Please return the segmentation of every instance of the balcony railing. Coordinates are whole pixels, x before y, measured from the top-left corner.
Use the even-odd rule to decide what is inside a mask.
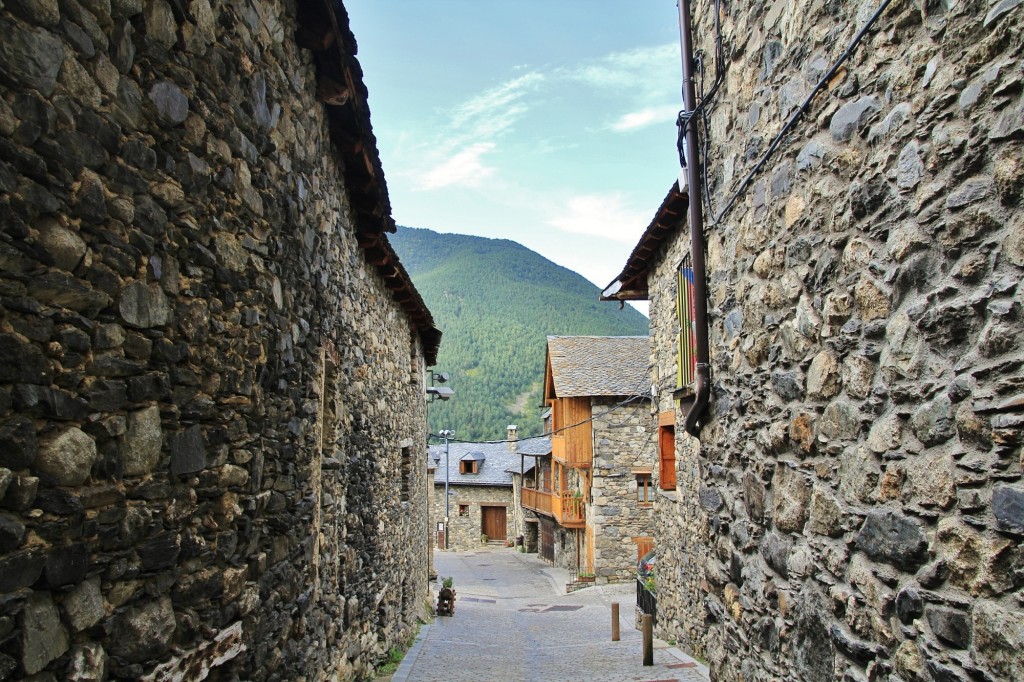
[[[643,579],[638,577],[636,581],[636,585],[637,605],[642,613],[652,616],[652,622],[656,625],[657,615],[657,600],[656,593],[647,589]]]
[[[583,498],[572,492],[559,493],[523,487],[521,496],[522,504],[525,508],[552,515],[562,525],[566,527],[583,527],[585,523],[585,504]]]
[[[570,527],[581,526],[585,524],[585,504],[582,497],[568,491],[562,493],[554,498],[555,503],[554,514],[556,518],[563,526]]]
[[[546,491],[528,488],[522,488],[522,505],[527,508],[532,510],[554,515],[553,493]]]
[[[565,435],[552,435],[552,456],[566,466],[574,468],[590,468],[592,459],[589,449],[576,448],[570,447],[570,441]]]

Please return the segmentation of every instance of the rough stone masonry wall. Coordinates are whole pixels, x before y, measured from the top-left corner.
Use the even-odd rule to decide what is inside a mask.
[[[479,548],[481,544],[482,520],[481,504],[506,507],[506,539],[515,540],[516,533],[512,486],[484,486],[450,485],[450,511],[448,535],[449,549],[456,551],[465,551]],[[435,486],[433,515],[438,519],[445,519],[444,487],[443,483]],[[464,516],[459,516],[459,505],[467,505],[468,509]]]
[[[201,679],[216,661],[213,679],[305,680],[364,677],[378,659],[408,636],[426,596],[426,485],[414,465],[406,502],[401,499],[402,446],[413,463],[425,462],[422,353],[405,318],[356,244],[338,158],[330,144],[311,59],[295,45],[295,4],[269,1],[168,3],[163,0],[7,0],[0,9],[0,541],[0,679],[68,680],[145,679],[178,673],[185,679]]]
[[[596,415],[592,424],[594,442],[593,473],[590,502],[587,506],[588,524],[594,528],[594,567],[598,582],[628,581],[635,579],[637,560],[637,546],[634,537],[653,537],[653,507],[639,503],[634,469],[641,468],[652,472],[652,485],[657,486],[657,454],[656,430],[649,400],[643,399],[615,407],[620,401],[605,399],[594,399],[591,412]]]
[[[1024,402],[1022,299],[1024,140],[1024,5],[1015,0],[920,2],[896,1],[795,128],[725,221],[707,228],[713,384],[711,420],[698,443],[678,430],[679,501],[659,496],[659,614],[660,636],[679,640],[708,660],[715,680],[1012,680],[1024,669],[1024,495],[1020,427]],[[711,116],[709,166],[716,210],[878,3],[723,2],[728,74]],[[650,306],[659,384],[673,373],[674,271],[685,248],[685,230],[658,263]],[[695,3],[697,45],[712,56],[712,2]]]

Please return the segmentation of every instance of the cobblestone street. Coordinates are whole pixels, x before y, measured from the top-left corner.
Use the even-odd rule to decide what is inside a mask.
[[[457,596],[455,617],[436,617],[433,624],[425,625],[393,678],[394,682],[524,681],[541,680],[561,681],[580,680],[633,681],[708,681],[706,668],[677,649],[655,640],[654,667],[642,666],[642,636],[635,626],[635,589],[633,584],[591,587],[565,595],[568,572],[547,565],[535,555],[520,554],[508,548],[482,547],[478,552],[435,552],[435,566],[439,576],[453,576]],[[620,604],[620,642],[611,642],[611,602]],[[436,602],[437,584],[432,587]]]

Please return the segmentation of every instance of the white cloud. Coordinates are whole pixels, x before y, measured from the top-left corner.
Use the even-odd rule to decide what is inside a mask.
[[[660,107],[648,107],[640,110],[627,113],[610,125],[610,129],[616,132],[631,132],[651,125],[674,121],[678,114],[678,106],[662,106]]]
[[[490,89],[473,97],[459,105],[452,112],[451,125],[453,129],[460,130],[477,137],[495,137],[513,125],[529,108],[523,101],[527,94],[537,89],[545,80],[545,76],[539,73],[531,72]]]
[[[639,48],[623,52],[612,53],[590,63],[569,71],[568,77],[595,87],[618,89],[626,88],[647,91],[661,91],[666,75],[681,73],[679,47],[675,43],[658,46]]]
[[[494,169],[487,166],[482,162],[482,156],[494,150],[495,144],[487,142],[478,142],[458,152],[436,165],[425,173],[416,184],[416,188],[422,190],[431,190],[456,185],[460,185],[474,187],[479,185],[494,174]]]
[[[412,178],[414,188],[422,191],[454,186],[477,187],[486,181],[493,182],[500,172],[499,155],[514,135],[518,141],[517,149],[533,149],[533,156],[544,155],[551,146],[545,136],[549,131],[542,125],[521,126],[522,121],[545,103],[545,99],[575,83],[614,97],[619,111],[629,111],[602,125],[604,131],[626,133],[651,125],[673,120],[676,110],[668,102],[678,88],[673,84],[672,67],[678,59],[678,45],[665,45],[613,53],[579,66],[546,71],[520,69],[515,77],[471,96],[445,111],[437,112],[443,117],[415,138],[406,138],[402,158],[417,161],[414,167],[405,166],[400,175]],[[555,148],[571,147],[577,143],[560,139]],[[606,109],[612,117],[620,115]]]
[[[626,207],[622,195],[615,193],[603,195],[578,195],[570,198],[561,213],[546,222],[551,225],[569,232],[604,238],[627,243],[634,243],[650,221],[650,210],[637,210]]]
[[[472,96],[446,113],[447,121],[437,126],[414,146],[405,150],[404,157],[420,159],[420,167],[426,166],[429,170],[407,169],[402,175],[414,175],[413,185],[416,190],[433,190],[452,186],[477,187],[495,175],[495,167],[485,164],[483,157],[497,151],[497,143],[531,108],[526,100],[529,94],[541,86],[545,79],[542,74],[531,72]]]

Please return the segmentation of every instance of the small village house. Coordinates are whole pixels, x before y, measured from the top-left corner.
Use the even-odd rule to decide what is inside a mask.
[[[521,505],[537,515],[539,555],[558,566],[570,569],[581,578],[609,582],[633,579],[637,557],[651,545],[653,488],[657,483],[656,452],[648,373],[649,349],[647,337],[552,336],[547,339],[544,387],[544,401],[551,406],[551,454],[536,456],[532,474],[524,476]]]
[[[466,443],[455,441],[430,445],[430,459],[437,463],[433,479],[434,490],[432,516],[436,521],[433,527],[437,529],[436,548],[464,551],[477,547],[483,542],[503,543],[516,538],[512,472],[520,469],[520,457],[517,453],[516,427],[509,426],[509,442],[479,443]],[[447,537],[443,531],[446,515],[448,519]],[[447,505],[445,500],[446,482],[448,493]]]

